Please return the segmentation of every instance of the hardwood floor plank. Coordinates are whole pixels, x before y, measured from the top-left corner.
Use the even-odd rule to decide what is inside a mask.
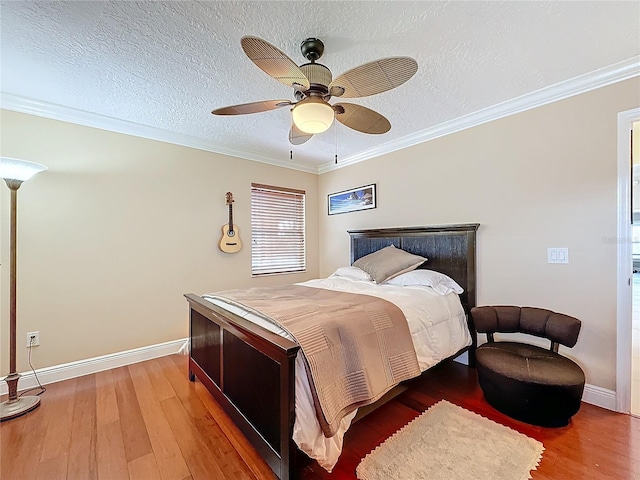
[[[577,462],[571,459],[563,458],[562,461],[555,465],[553,469],[553,479],[564,480],[588,479],[589,480],[632,480],[637,477],[620,476],[613,477],[605,473],[601,472],[596,468],[589,467],[579,462]],[[543,476],[538,474],[538,470],[532,473],[532,480],[538,480]]]
[[[198,418],[195,424],[209,451],[214,452],[214,457],[225,478],[231,478],[241,480],[250,480],[255,478],[251,471],[243,461],[238,453],[232,446],[215,421],[208,413],[207,415]]]
[[[97,431],[98,480],[125,480],[129,479],[129,475],[124,442],[122,436],[122,430],[119,420],[108,424],[99,425]]]
[[[198,430],[193,421],[178,398],[171,398],[161,402],[163,410],[188,465],[192,476],[194,480],[207,480],[211,478],[224,478],[223,473],[213,457],[214,452],[208,451],[203,438],[199,435]]]
[[[154,362],[146,362],[128,366],[134,374],[135,380],[134,387],[140,406],[141,413],[144,420],[160,474],[161,480],[180,480],[191,475],[189,470],[161,406],[157,393],[148,374],[151,366]]]
[[[176,396],[176,393],[167,378],[158,359],[154,359],[143,363],[145,363],[146,371],[154,390],[156,398],[160,401]]]
[[[113,370],[108,370],[106,371],[95,373],[96,378],[97,400],[96,398],[97,424],[98,426],[110,424],[119,420],[119,415],[114,385],[113,382]]]
[[[190,384],[184,382],[185,376],[185,372],[180,369],[172,359],[170,356],[166,356],[155,359],[158,365],[162,368],[163,374],[171,386],[172,389],[179,398],[187,398],[190,393]]]
[[[152,452],[146,455],[133,460],[128,463],[129,476],[130,480],[152,480],[162,478],[157,464],[155,455]]]
[[[77,379],[72,379],[59,384],[60,389],[57,393],[56,397],[51,396],[49,408],[57,413],[49,418],[45,439],[40,458],[41,462],[68,454],[71,437],[71,430],[69,427],[72,423],[73,417],[74,403],[67,400],[74,397],[77,383]]]
[[[17,445],[16,439],[20,438],[26,422],[30,415],[24,415],[8,421],[0,422],[0,444],[1,452],[9,457],[13,455],[13,450]],[[35,415],[35,410],[30,413]],[[2,465],[3,467],[6,465],[3,461]],[[1,469],[0,472],[4,472]]]
[[[545,448],[542,458],[538,466],[538,471],[555,471],[555,467],[553,466],[558,456],[556,452]]]
[[[116,397],[125,451],[127,462],[146,455],[152,453],[152,449],[148,434],[142,415],[128,367],[121,367],[113,370],[113,377],[114,381],[119,386],[116,390]]]
[[[92,480],[97,479],[98,474],[97,467],[97,413],[96,380],[95,375],[88,375],[77,379],[76,392],[74,399],[73,421],[71,427],[71,440],[69,450],[69,459],[67,471],[67,479]]]
[[[564,462],[570,460],[576,464],[580,464],[587,468],[615,478],[640,478],[640,462],[636,461],[625,455],[618,453],[602,444],[580,436],[570,432],[562,442],[557,439],[546,439],[542,440],[544,445],[555,451],[562,456]]]
[[[41,398],[41,406],[26,414],[0,424],[0,435],[2,439],[0,455],[0,478],[10,480],[27,480],[36,478],[51,411],[49,408],[42,408],[42,405],[48,405],[63,388],[56,386],[47,390],[45,399]]]
[[[162,367],[166,376],[183,405],[191,417],[196,418],[204,417],[207,413],[201,401],[200,402],[194,394],[194,384],[188,381],[185,385],[185,371],[180,369],[170,357],[168,356],[157,359],[159,363]]]
[[[57,457],[48,459],[39,463],[37,466],[37,471],[36,480],[54,480],[66,478],[68,461],[68,454],[65,453]]]
[[[36,411],[32,411],[30,415],[26,415],[7,421],[0,423],[0,478],[12,480],[22,474],[21,462],[19,458],[23,449],[29,449],[29,443],[24,441],[24,433],[25,425],[29,416],[35,415]]]

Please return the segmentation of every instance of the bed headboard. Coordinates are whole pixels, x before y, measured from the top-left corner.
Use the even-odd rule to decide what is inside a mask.
[[[479,223],[432,226],[388,228],[380,229],[352,230],[348,231],[351,239],[351,264],[359,258],[392,244],[397,247],[412,253],[426,257],[428,261],[421,267],[441,272],[453,278],[465,291],[459,296],[467,314],[476,304],[476,233]]]

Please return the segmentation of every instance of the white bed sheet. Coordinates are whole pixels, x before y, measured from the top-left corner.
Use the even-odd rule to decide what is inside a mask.
[[[363,294],[383,298],[397,305],[403,312],[408,322],[420,369],[424,371],[463,348],[471,344],[471,337],[468,330],[464,311],[457,294],[452,293],[444,296],[425,286],[409,286],[379,285],[372,282],[356,280],[346,277],[331,276],[327,278],[307,281],[297,284],[303,286]],[[342,450],[343,438],[358,410],[344,417],[335,436],[329,438],[325,437],[317,420],[311,392],[302,356],[296,357],[295,388],[295,408],[296,416],[293,434],[293,439],[299,448],[330,472],[337,462]],[[287,332],[276,325],[251,313],[217,299],[202,297],[281,336],[294,340]]]

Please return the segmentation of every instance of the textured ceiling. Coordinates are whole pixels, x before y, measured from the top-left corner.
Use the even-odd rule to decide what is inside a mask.
[[[263,1],[173,1],[167,2],[91,1],[52,2],[1,1],[1,88],[4,99],[22,99],[90,114],[95,114],[169,132],[177,138],[190,138],[207,149],[286,165],[293,150],[293,163],[315,169],[333,161],[336,152],[341,159],[357,156],[387,145],[401,144],[403,139],[445,123],[577,77],[625,62],[637,63],[640,50],[640,2],[469,2]],[[252,115],[221,117],[211,115],[210,110],[228,105],[274,99],[293,99],[292,90],[264,74],[244,54],[239,42],[243,35],[256,35],[274,44],[298,64],[306,63],[299,50],[301,40],[316,36],[325,42],[325,55],[318,61],[330,68],[334,77],[360,64],[387,56],[410,56],[418,60],[418,73],[405,84],[391,91],[352,101],[384,114],[393,126],[385,135],[367,135],[353,131],[338,123],[303,145],[292,147],[287,140],[291,117],[287,108]]]

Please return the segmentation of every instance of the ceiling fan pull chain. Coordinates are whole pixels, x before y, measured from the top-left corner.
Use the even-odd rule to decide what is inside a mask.
[[[334,126],[335,134],[335,165],[339,164],[338,163],[338,131],[337,126]]]

